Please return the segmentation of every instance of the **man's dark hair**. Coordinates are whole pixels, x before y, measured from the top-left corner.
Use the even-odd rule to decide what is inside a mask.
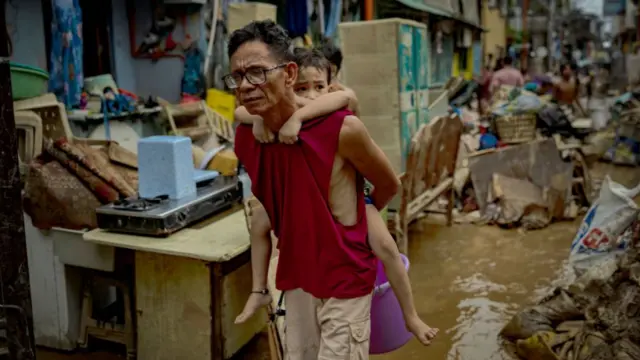
[[[266,20],[262,21],[254,21],[242,28],[234,31],[230,37],[228,45],[228,56],[231,57],[238,49],[242,45],[248,42],[255,41],[260,41],[267,45],[274,57],[281,61],[292,61],[293,57],[291,49],[292,45],[291,40],[286,31],[280,26],[271,20]]]
[[[510,56],[506,56],[503,60],[503,65],[508,66],[512,65],[513,63],[513,58]]]
[[[322,71],[326,71],[327,75],[327,82],[330,83],[332,78],[330,62],[328,60],[319,49],[311,49],[299,47],[294,49],[294,53],[295,61],[298,65],[299,69],[309,67],[315,68]]]
[[[341,68],[343,57],[342,53],[339,47],[336,46],[331,39],[324,39],[322,43],[319,48],[326,59],[332,64],[336,66],[336,71],[339,72]]]

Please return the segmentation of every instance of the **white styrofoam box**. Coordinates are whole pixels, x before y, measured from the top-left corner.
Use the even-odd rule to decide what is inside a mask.
[[[145,198],[151,198],[167,194],[171,199],[179,199],[196,194],[196,186],[194,178],[194,169],[192,159],[192,144],[190,138],[181,136],[153,136],[139,140],[138,145],[139,196]]]
[[[245,200],[249,199],[253,196],[251,190],[251,186],[252,184],[250,179],[247,173],[243,173],[238,176],[243,188],[243,199]]]

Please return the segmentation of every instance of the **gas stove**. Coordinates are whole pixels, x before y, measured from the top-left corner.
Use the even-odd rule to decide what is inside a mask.
[[[169,199],[167,195],[153,198],[133,198],[121,200],[96,209],[98,226],[103,229],[111,231],[151,236],[167,236],[198,221],[221,212],[242,201],[242,185],[236,176],[218,176],[211,181],[199,186],[195,195],[177,200]]]

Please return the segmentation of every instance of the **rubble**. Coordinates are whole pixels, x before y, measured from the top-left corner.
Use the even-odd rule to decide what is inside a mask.
[[[514,343],[517,355],[523,359],[534,360],[640,360],[640,247],[638,247],[638,220],[633,226],[635,243],[621,256],[617,258],[613,257],[603,260],[583,274],[572,284],[566,288],[559,288],[537,304],[521,311],[502,329],[501,336]]]

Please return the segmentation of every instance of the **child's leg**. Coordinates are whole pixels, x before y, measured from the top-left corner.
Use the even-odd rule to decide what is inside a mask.
[[[269,218],[263,206],[261,205],[253,207],[251,215],[251,227],[250,231],[251,253],[252,281],[252,292],[249,297],[241,314],[238,315],[235,321],[237,323],[243,323],[255,314],[258,309],[271,303],[271,295],[265,291],[267,288],[267,283],[268,269],[271,256],[272,246],[270,236],[271,226]]]
[[[419,317],[415,308],[411,287],[408,275],[396,244],[378,210],[372,205],[366,205],[366,212],[368,227],[369,241],[374,253],[378,258],[383,263],[388,280],[398,300],[404,316],[407,327],[424,345],[428,345],[438,332],[438,330],[427,326]]]

